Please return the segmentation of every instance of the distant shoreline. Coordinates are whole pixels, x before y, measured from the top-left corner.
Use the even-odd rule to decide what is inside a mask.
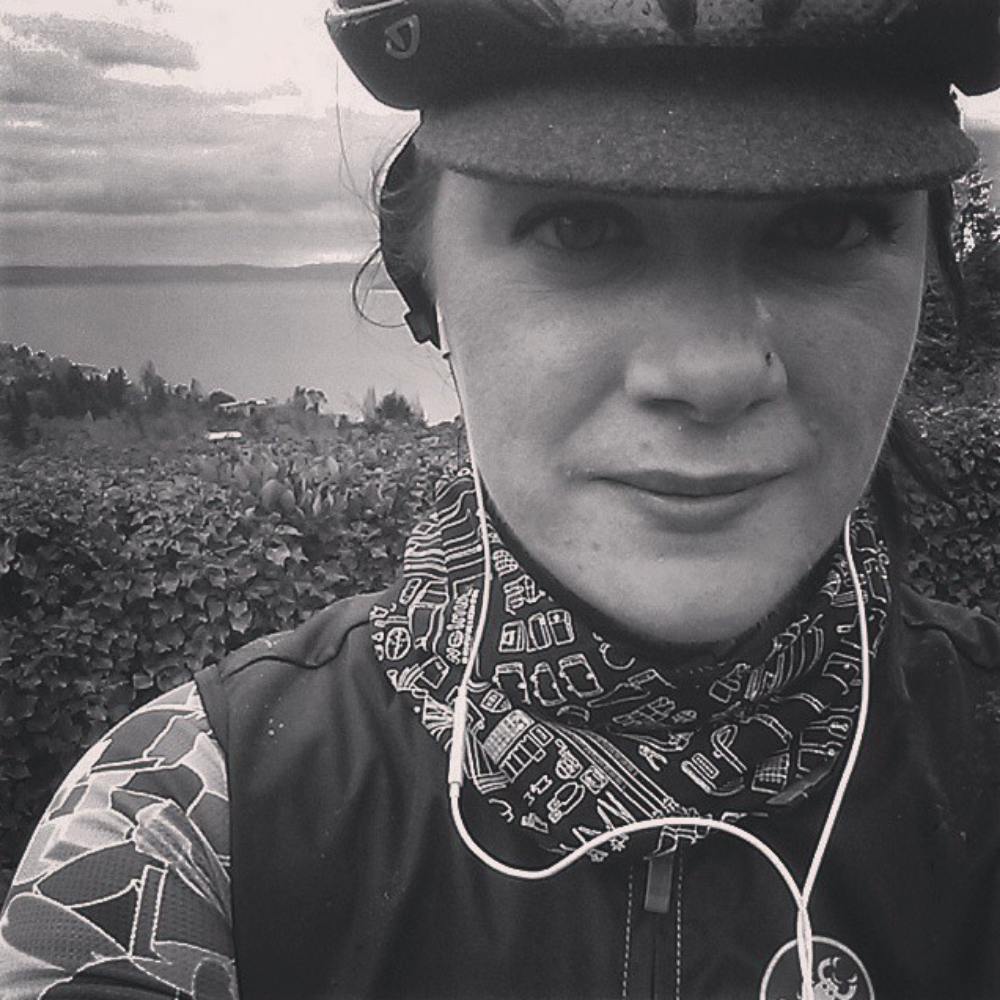
[[[238,264],[216,265],[123,265],[67,266],[23,265],[0,266],[0,286],[19,287],[85,286],[115,284],[165,284],[197,281],[218,283],[235,282],[269,282],[343,280],[345,274],[353,276],[360,266],[358,262],[345,261],[292,267],[271,267]]]

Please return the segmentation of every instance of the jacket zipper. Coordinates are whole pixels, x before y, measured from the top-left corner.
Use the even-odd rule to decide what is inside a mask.
[[[630,871],[626,931],[625,967],[622,983],[622,999],[651,997],[655,1000],[682,1000],[682,914],[683,858],[679,846],[673,853],[656,858]],[[636,902],[637,890],[642,893],[642,909],[638,912]]]
[[[629,869],[624,945],[623,972],[622,977],[621,1000],[628,1000],[629,992],[629,981],[631,969],[633,926],[634,890],[635,882],[635,867]]]

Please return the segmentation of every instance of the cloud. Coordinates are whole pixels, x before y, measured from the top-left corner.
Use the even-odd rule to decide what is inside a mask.
[[[164,0],[115,0],[118,7],[128,7],[147,8],[157,13],[169,13],[174,11],[174,6]]]
[[[93,241],[92,254],[118,255],[125,262],[138,258],[139,236],[111,240],[110,234],[159,233],[140,256],[183,259],[186,238],[190,260],[307,259],[325,246],[361,248],[372,228],[364,197],[370,166],[411,122],[343,108],[340,113],[305,113],[300,86],[291,80],[240,90],[201,90],[154,70],[132,70],[101,63],[83,43],[80,31],[49,30],[66,20],[31,17],[5,18],[18,36],[0,41],[0,202],[0,258],[7,262],[56,261],[63,246],[66,262],[81,262],[81,248]],[[127,50],[151,65],[150,48],[144,44]],[[350,169],[343,166],[342,144],[351,151]],[[236,234],[264,233],[261,244]],[[75,218],[79,233],[68,239]]]
[[[245,132],[217,130],[210,145],[183,142],[147,145],[140,153],[125,143],[68,150],[57,145],[28,151],[29,141],[18,144],[21,150],[3,158],[0,210],[26,212],[70,212],[89,215],[149,215],[251,211],[283,213],[322,207],[344,199],[339,189],[334,157],[311,155],[311,140],[297,123],[262,120]]]
[[[20,38],[51,47],[101,68],[120,66],[145,66],[166,70],[197,70],[198,64],[194,48],[187,42],[167,34],[149,32],[123,24],[100,21],[69,19],[57,14],[43,17],[8,15],[2,19]]]
[[[7,42],[0,42],[0,100],[8,105],[77,105],[91,102],[100,88],[100,77],[92,68],[68,57],[62,52],[26,50]]]
[[[354,149],[358,189],[365,190],[367,165],[392,142],[386,137],[385,122],[352,112],[318,118],[269,112],[272,103],[299,93],[295,84],[276,85],[256,92],[206,93],[178,85],[157,86],[109,77],[67,55],[48,51],[24,51],[0,42],[0,63],[6,62],[8,83],[2,94],[9,108],[37,123],[33,128],[9,128],[0,155],[0,210],[7,212],[74,212],[82,214],[137,215],[235,211],[288,212],[321,207],[339,201],[361,205],[342,188],[341,126]]]
[[[40,78],[24,73],[19,78],[23,101],[38,125],[31,128],[8,128],[0,158],[0,212],[73,212],[88,215],[150,215],[231,211],[291,212],[354,201],[358,213],[364,210],[340,185],[338,122],[331,116],[319,119],[258,111],[287,88],[270,88],[256,95],[244,93],[206,94],[178,86],[160,87],[73,74],[39,54],[46,67]]]

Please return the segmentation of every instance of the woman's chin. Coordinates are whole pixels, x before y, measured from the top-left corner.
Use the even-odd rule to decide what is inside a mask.
[[[724,644],[737,639],[751,630],[771,613],[781,598],[777,595],[772,605],[764,604],[748,606],[748,602],[731,607],[727,606],[708,609],[682,601],[655,609],[636,607],[617,613],[610,609],[606,612],[609,618],[619,623],[626,632],[648,643],[655,645],[685,646],[690,645],[698,646]]]
[[[578,590],[578,596],[627,633],[647,642],[659,645],[719,644],[737,639],[791,601],[811,567],[791,558],[786,566],[773,562],[763,572],[759,561],[732,559],[721,565],[716,561],[679,560],[656,560],[627,578],[612,579],[618,572],[607,573],[589,595]]]
[[[697,509],[690,518],[718,516],[718,523],[684,531],[654,527],[632,510],[589,504],[578,512],[577,532],[564,534],[561,551],[551,548],[542,559],[552,574],[581,599],[629,633],[659,644],[721,643],[737,638],[787,603],[836,539],[840,514],[834,498],[826,497],[827,509],[817,511],[817,504],[808,507],[790,480],[770,487],[770,504],[752,503],[732,511],[721,504],[707,512]],[[589,538],[591,547],[568,558],[578,538]]]

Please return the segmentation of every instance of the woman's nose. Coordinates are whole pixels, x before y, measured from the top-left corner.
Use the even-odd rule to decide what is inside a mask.
[[[758,298],[702,282],[696,292],[672,296],[669,304],[652,320],[648,311],[642,321],[645,330],[635,341],[628,360],[625,381],[626,394],[642,406],[673,407],[695,422],[709,424],[727,424],[757,405],[779,398],[787,388],[787,375],[779,350],[770,340],[771,317]]]

